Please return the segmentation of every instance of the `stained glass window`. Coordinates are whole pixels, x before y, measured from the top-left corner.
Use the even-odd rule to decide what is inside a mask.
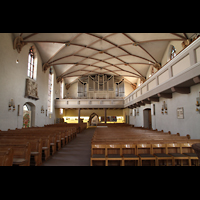
[[[170,59],[173,59],[176,55],[176,50],[174,46],[172,46],[170,55]]]

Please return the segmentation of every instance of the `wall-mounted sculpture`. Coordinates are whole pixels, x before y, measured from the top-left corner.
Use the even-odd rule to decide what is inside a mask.
[[[38,90],[37,88],[38,86],[36,82],[32,80],[28,79],[26,79],[26,83],[25,96],[27,98],[31,98],[37,100],[39,99],[38,94]]]

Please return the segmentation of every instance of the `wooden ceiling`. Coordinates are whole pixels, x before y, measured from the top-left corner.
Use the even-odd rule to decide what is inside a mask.
[[[43,66],[54,66],[58,78],[64,78],[66,83],[70,84],[78,79],[79,77],[91,74],[97,74],[101,73],[110,74],[117,76],[123,76],[125,80],[132,84],[137,82],[137,79],[145,76],[150,66],[156,63],[161,63],[163,55],[170,41],[183,41],[190,37],[193,33],[14,33],[15,37],[20,36],[25,43],[34,43],[38,50],[42,58]]]

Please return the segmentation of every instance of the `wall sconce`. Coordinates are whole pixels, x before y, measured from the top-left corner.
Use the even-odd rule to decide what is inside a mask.
[[[199,113],[200,113],[200,98],[198,98],[200,97],[196,98],[196,112]]]
[[[44,109],[42,105],[41,109],[41,113],[44,113]]]
[[[138,117],[139,115],[139,108],[138,107],[136,112]]]
[[[162,110],[161,108],[161,113],[163,114],[165,114],[163,113],[168,114],[167,103],[166,105],[165,101],[163,101]]]
[[[9,103],[9,107],[8,105],[9,109],[7,110],[12,111],[10,110],[15,111],[15,105],[13,99],[11,99]]]

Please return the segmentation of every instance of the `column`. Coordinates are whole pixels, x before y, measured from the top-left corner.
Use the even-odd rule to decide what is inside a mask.
[[[104,115],[105,123],[107,123],[107,108],[104,108],[105,114]]]
[[[78,123],[80,123],[80,108],[78,108]]]

